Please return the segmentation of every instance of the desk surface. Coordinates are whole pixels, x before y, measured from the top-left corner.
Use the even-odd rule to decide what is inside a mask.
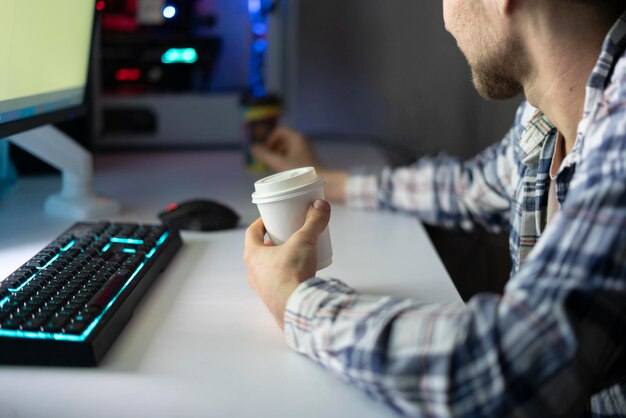
[[[0,415],[8,417],[96,416],[168,417],[183,416],[230,417],[293,417],[296,412],[299,417],[395,417],[393,412],[337,379],[314,363],[290,350],[269,312],[247,284],[245,268],[241,260],[246,225],[257,217],[256,207],[249,203],[255,177],[244,172],[239,153],[230,151],[108,155],[96,158],[96,184],[100,193],[121,200],[125,209],[112,220],[143,222],[157,222],[156,213],[168,203],[194,197],[216,197],[236,208],[243,217],[242,228],[218,233],[183,233],[184,246],[136,309],[133,317],[98,368],[78,369],[0,366]],[[338,277],[362,292],[413,297],[426,301],[461,303],[460,298],[420,223],[414,219],[398,214],[349,211],[335,204],[330,226],[334,252],[334,264],[318,275]],[[57,176],[21,180],[16,192],[0,203],[0,277],[5,277],[73,223],[44,216],[42,206],[46,196],[58,189],[60,182]],[[376,160],[366,153],[363,160]]]

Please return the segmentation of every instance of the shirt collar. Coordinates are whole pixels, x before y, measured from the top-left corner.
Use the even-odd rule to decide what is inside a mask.
[[[525,165],[529,165],[535,162],[540,158],[545,140],[555,133],[556,129],[543,112],[537,111],[531,118],[526,127],[520,141],[521,153],[521,160]]]

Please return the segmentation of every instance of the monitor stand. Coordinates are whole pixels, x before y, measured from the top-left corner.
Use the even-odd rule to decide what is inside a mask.
[[[61,171],[62,175],[62,185],[60,193],[49,196],[45,203],[45,212],[50,215],[67,218],[74,220],[96,220],[114,215],[120,211],[120,203],[97,196],[93,189],[93,159],[91,154],[68,136],[53,126],[47,125],[8,137],[9,141]]]

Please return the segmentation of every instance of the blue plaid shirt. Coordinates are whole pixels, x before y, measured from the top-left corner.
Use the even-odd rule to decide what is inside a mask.
[[[626,417],[626,53],[626,12],[607,36],[602,53],[588,83],[584,115],[573,151],[563,161],[555,181],[560,210],[546,226],[547,197],[550,183],[549,169],[558,133],[548,119],[527,104],[520,106],[513,128],[503,140],[467,163],[448,158],[424,159],[409,167],[385,170],[381,175],[353,175],[346,186],[349,203],[352,207],[389,208],[411,212],[428,222],[451,227],[471,228],[477,222],[494,229],[509,228],[513,270],[503,295],[479,294],[465,306],[421,303],[413,300],[363,295],[338,280],[310,279],[300,285],[289,299],[285,315],[285,332],[288,344],[370,395],[406,415],[436,417]]]

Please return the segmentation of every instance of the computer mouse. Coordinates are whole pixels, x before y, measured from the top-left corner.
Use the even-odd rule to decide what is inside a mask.
[[[233,228],[237,226],[240,218],[238,214],[232,209],[226,205],[217,201],[205,199],[195,199],[177,203],[173,203],[167,206],[165,210],[160,212],[158,216],[163,224],[179,230],[202,231],[215,231],[229,229]]]

